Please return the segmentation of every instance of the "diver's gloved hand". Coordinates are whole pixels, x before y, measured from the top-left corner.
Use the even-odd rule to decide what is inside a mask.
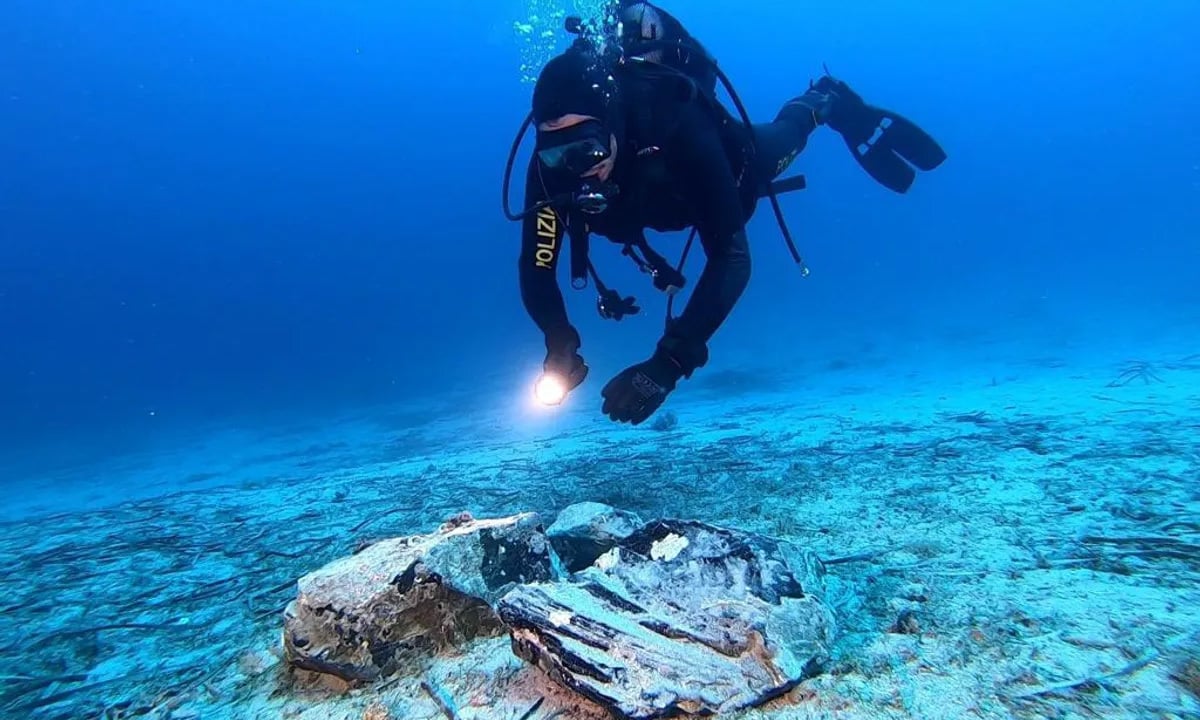
[[[578,351],[578,345],[570,346],[569,345],[548,350],[543,366],[543,370],[546,375],[556,377],[563,382],[565,392],[569,393],[581,385],[588,375],[588,367]]]
[[[588,367],[579,352],[580,342],[578,334],[572,328],[568,332],[548,334],[546,340],[547,354],[543,363],[543,373],[534,387],[535,398],[544,405],[555,406],[565,401],[570,392],[583,383],[588,373]]]
[[[660,348],[647,360],[627,368],[607,383],[602,392],[604,398],[602,412],[612,420],[618,422],[629,422],[636,426],[648,419],[664,402],[669,393],[673,391],[684,372],[680,365]]]

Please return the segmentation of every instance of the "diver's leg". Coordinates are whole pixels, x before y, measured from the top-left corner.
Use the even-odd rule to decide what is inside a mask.
[[[811,91],[785,103],[772,122],[754,124],[756,155],[755,172],[761,182],[768,183],[784,173],[798,154],[803,151],[811,134],[821,123],[827,100],[826,96]]]

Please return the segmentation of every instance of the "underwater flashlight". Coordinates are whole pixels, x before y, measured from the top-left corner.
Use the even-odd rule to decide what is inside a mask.
[[[562,378],[554,374],[543,374],[534,386],[534,393],[537,401],[543,405],[550,406],[559,405],[565,400],[567,393],[567,386]]]

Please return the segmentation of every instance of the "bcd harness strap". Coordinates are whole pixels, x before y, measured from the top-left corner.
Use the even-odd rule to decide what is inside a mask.
[[[602,282],[589,258],[589,232],[574,222],[567,222],[570,246],[572,286],[578,289],[586,288],[589,275],[595,283],[599,294],[597,305],[602,318],[619,320],[625,316],[639,312],[635,298],[623,297]],[[698,230],[693,225],[677,266],[672,266],[664,257],[653,250],[639,231],[637,239],[621,241],[623,255],[630,257],[640,271],[650,275],[655,288],[668,295],[665,323],[671,324],[674,298],[687,282],[682,272]],[[722,126],[730,118],[715,96],[702,90],[694,79],[676,70],[643,59],[637,62],[620,64],[628,72],[638,72],[648,79],[683,81],[681,101],[692,102],[700,99]],[[802,174],[771,182],[758,190],[758,199],[770,198],[789,249],[806,276],[807,271],[788,233],[777,202],[777,195],[806,188],[806,178]],[[756,146],[752,139],[743,158],[738,180],[739,187],[750,171]],[[642,127],[648,127],[652,119],[647,103],[639,102],[634,104],[637,118]],[[711,57],[706,57],[726,85],[744,117],[745,112],[729,84]],[[639,156],[658,152],[661,148],[651,145],[638,151]]]
[[[602,318],[620,320],[628,314],[635,314],[641,310],[632,296],[623,297],[604,283],[588,255],[588,231],[568,223],[566,230],[571,247],[571,286],[577,289],[588,287],[588,276],[592,277],[599,295],[595,302]],[[667,294],[666,325],[670,326],[673,315],[674,299],[687,282],[682,272],[692,245],[696,240],[696,228],[692,227],[677,266],[673,266],[649,245],[644,235],[634,241],[623,242],[622,254],[632,260],[638,269],[650,276],[655,288]],[[780,194],[804,189],[806,183],[804,175],[795,175],[784,180],[776,180],[772,185],[772,192]]]
[[[625,315],[636,314],[639,310],[633,297],[622,298],[620,293],[610,289],[599,277],[589,256],[590,243],[588,229],[579,227],[576,220],[567,222],[567,232],[570,249],[572,286],[577,289],[585,289],[590,275],[599,294],[597,304],[601,316],[607,319],[621,320]],[[622,254],[630,258],[640,271],[651,276],[654,287],[668,295],[665,324],[669,325],[673,318],[673,304],[675,297],[687,282],[682,272],[697,234],[697,229],[693,225],[677,266],[672,266],[666,258],[652,249],[641,232],[636,240],[622,242]],[[769,191],[777,195],[806,188],[806,179],[804,175],[798,175],[773,182]]]

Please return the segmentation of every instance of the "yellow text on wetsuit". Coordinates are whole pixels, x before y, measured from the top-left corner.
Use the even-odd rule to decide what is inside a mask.
[[[537,267],[547,269],[551,268],[554,261],[557,248],[558,236],[558,218],[553,209],[548,207],[538,211],[536,218],[536,233],[539,241],[536,246],[535,259]]]

